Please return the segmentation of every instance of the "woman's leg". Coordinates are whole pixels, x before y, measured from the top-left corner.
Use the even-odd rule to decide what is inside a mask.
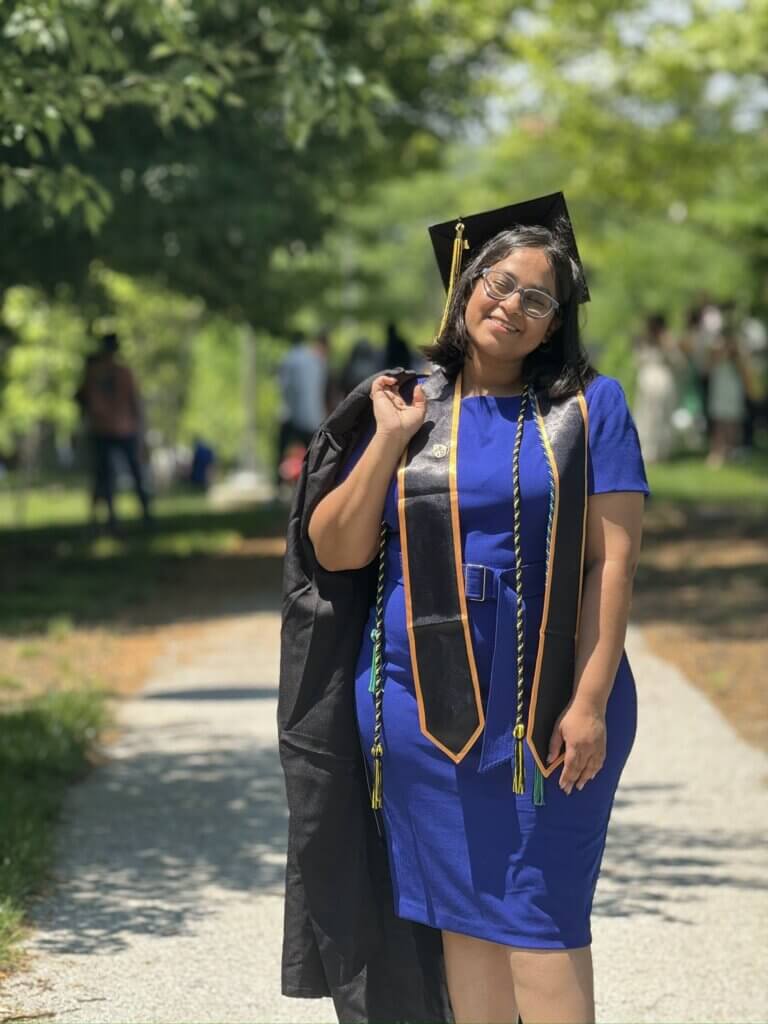
[[[724,440],[724,448],[723,455],[726,460],[732,457],[735,450],[739,445],[741,424],[740,421],[732,420],[723,422]]]
[[[478,938],[443,930],[443,942],[448,988],[456,1024],[517,1024],[518,1016],[514,985],[509,962],[509,947]]]
[[[149,496],[145,486],[143,473],[139,458],[139,438],[137,434],[121,439],[120,446],[128,466],[133,482],[136,494],[140,502],[145,520],[150,518],[150,511]]]
[[[116,521],[114,506],[114,499],[115,475],[113,461],[113,448],[111,439],[107,436],[95,435],[94,440],[95,462],[94,501],[96,497],[103,499],[107,507],[109,525],[114,525]]]
[[[524,1024],[593,1024],[595,1017],[593,971],[590,945],[576,949],[558,950],[533,950],[507,947],[507,959],[514,982],[515,998]]]
[[[717,419],[713,419],[711,427],[709,454],[706,461],[708,466],[718,467],[722,465],[724,456],[724,438],[722,421]]]

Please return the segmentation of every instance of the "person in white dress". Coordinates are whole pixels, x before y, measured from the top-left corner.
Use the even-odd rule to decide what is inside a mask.
[[[748,366],[739,348],[737,337],[732,331],[726,330],[710,353],[708,409],[712,422],[712,431],[707,464],[718,468],[730,457],[741,442],[742,425],[745,416],[747,396],[750,384]]]
[[[678,403],[678,390],[673,362],[674,358],[672,341],[667,329],[667,322],[664,314],[653,314],[646,320],[646,332],[636,344],[635,353],[636,378],[633,414],[640,439],[643,456],[647,463],[665,461],[672,452],[674,440],[672,417]]]

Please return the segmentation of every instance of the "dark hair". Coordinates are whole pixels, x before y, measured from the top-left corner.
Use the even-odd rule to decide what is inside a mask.
[[[661,312],[656,312],[646,316],[646,330],[651,337],[656,338],[667,329],[668,323],[666,315]]]
[[[568,251],[567,233],[557,224],[554,231],[542,226],[524,226],[500,232],[484,245],[463,271],[456,284],[450,303],[445,328],[432,345],[421,346],[420,351],[429,360],[445,369],[449,377],[455,377],[461,369],[467,356],[470,340],[465,321],[466,306],[480,273],[506,257],[517,248],[535,248],[543,250],[554,272],[556,297],[559,303],[557,327],[552,333],[545,351],[538,348],[525,357],[522,370],[523,384],[546,390],[550,398],[564,398],[582,390],[596,374],[581,343],[578,316],[578,300],[583,284],[580,269]]]
[[[116,353],[119,348],[119,340],[117,334],[114,332],[109,332],[101,336],[100,341],[101,350],[105,353]]]
[[[690,308],[686,316],[686,326],[690,329],[697,328],[701,322],[703,312],[703,308],[700,304],[690,307]]]

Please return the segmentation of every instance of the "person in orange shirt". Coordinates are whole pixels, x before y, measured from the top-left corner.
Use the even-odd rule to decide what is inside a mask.
[[[78,393],[91,437],[93,456],[93,485],[94,505],[100,497],[107,505],[109,523],[112,528],[117,524],[114,502],[115,476],[114,467],[115,457],[119,454],[127,463],[146,523],[151,517],[149,496],[143,477],[139,456],[142,414],[140,395],[133,372],[116,358],[120,343],[115,333],[102,336],[99,353],[87,363],[83,385]]]

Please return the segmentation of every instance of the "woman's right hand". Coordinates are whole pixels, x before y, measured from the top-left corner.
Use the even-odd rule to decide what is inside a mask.
[[[376,425],[377,433],[397,437],[404,447],[423,424],[427,407],[427,400],[420,385],[415,385],[412,402],[409,406],[400,393],[396,377],[382,375],[374,380],[370,393]]]

